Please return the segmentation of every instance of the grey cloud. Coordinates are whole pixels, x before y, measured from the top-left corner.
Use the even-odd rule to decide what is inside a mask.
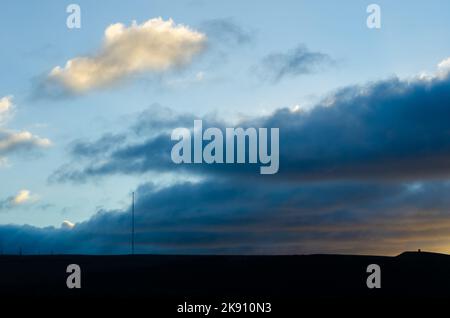
[[[116,135],[109,133],[103,136],[95,142],[84,141],[80,140],[72,142],[70,149],[70,153],[75,157],[86,157],[84,156],[94,157],[104,153],[112,148],[122,144],[126,139],[126,135]]]
[[[221,44],[232,45],[242,45],[247,44],[252,42],[254,38],[254,31],[249,30],[240,25],[230,18],[223,18],[221,19],[214,19],[205,21],[201,24],[200,29],[204,31],[208,36],[210,40],[217,42]]]
[[[273,82],[278,82],[287,77],[293,77],[313,73],[327,68],[334,65],[335,61],[327,54],[310,50],[304,45],[302,44],[294,49],[287,52],[279,53],[273,53],[266,56],[262,59],[259,65],[255,67],[256,73],[260,75],[261,78],[269,80]]]

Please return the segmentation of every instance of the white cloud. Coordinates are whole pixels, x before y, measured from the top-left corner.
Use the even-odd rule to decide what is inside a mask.
[[[437,71],[435,71],[430,74],[429,72],[423,71],[418,74],[418,76],[412,78],[411,81],[414,81],[418,79],[424,81],[431,81],[435,79],[444,78],[445,78],[449,75],[450,71],[450,57],[448,57],[440,62],[437,66]]]
[[[16,150],[30,150],[36,148],[42,148],[49,147],[52,142],[48,139],[37,136],[28,131],[14,131],[1,126],[12,117],[12,111],[14,107],[12,96],[7,96],[0,98],[0,167],[3,167],[7,165],[7,157],[4,156]]]
[[[50,73],[48,78],[51,83],[56,83],[73,93],[81,93],[97,87],[102,87],[122,79],[132,74],[149,71],[154,72],[160,72],[188,64],[194,56],[201,52],[205,46],[206,36],[183,25],[177,25],[170,19],[165,21],[161,18],[155,18],[140,24],[134,22],[128,27],[121,23],[110,25],[105,31],[103,46],[98,54],[91,57],[77,57],[68,61],[64,67],[56,66]]]
[[[28,189],[24,189],[22,190],[21,190],[16,194],[5,199],[1,201],[0,202],[0,210],[5,210],[12,209],[19,206],[28,205],[36,202],[39,201],[39,196],[31,193]]]
[[[29,190],[20,190],[12,199],[12,203],[15,205],[20,205],[29,202],[31,199],[31,195]]]
[[[313,109],[314,107],[314,105],[300,104],[295,104],[294,106],[290,107],[290,111],[294,113],[307,112]]]
[[[4,130],[0,130],[0,154],[6,154],[11,152],[15,150],[19,150],[21,149],[25,150],[29,150],[33,148],[43,148],[51,146],[51,141],[46,138],[42,138],[31,133],[27,131],[19,131],[19,132]]]
[[[445,59],[438,64],[438,68],[439,72],[447,73],[450,72],[450,57],[446,59]]]
[[[71,229],[75,227],[75,224],[67,220],[64,220],[61,225],[61,228],[64,229]]]
[[[8,120],[11,114],[13,106],[13,102],[12,101],[13,97],[11,96],[6,96],[1,98],[0,99],[0,125],[1,125]]]

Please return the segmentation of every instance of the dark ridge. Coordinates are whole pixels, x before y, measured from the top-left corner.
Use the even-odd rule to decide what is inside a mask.
[[[450,255],[441,253],[430,252],[420,251],[406,251],[396,256],[399,258],[416,258],[435,257],[449,257]]]
[[[0,299],[15,297],[56,297],[70,299],[74,297],[82,298],[133,299],[140,298],[167,299],[203,298],[244,300],[251,299],[261,300],[270,299],[333,299],[337,298],[382,299],[437,297],[450,297],[450,255],[424,252],[405,252],[395,257],[383,256],[349,255],[249,256],[203,255],[113,255],[109,256],[87,255],[40,255],[32,256],[6,255],[0,256]],[[66,271],[68,264],[78,264],[81,268],[82,289],[68,289],[66,285],[68,275]],[[381,289],[369,289],[366,284],[369,274],[366,267],[371,264],[377,264],[381,269]]]

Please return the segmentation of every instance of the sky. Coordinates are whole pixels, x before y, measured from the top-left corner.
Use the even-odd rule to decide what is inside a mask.
[[[0,148],[0,250],[14,254],[21,248],[26,253],[129,253],[131,192],[136,192],[137,251],[143,253],[262,254],[348,253],[393,255],[412,249],[450,252],[450,163],[450,41],[449,1],[375,1],[381,10],[381,28],[367,28],[367,1],[208,1],[204,0],[166,1],[18,1],[3,2],[0,16]],[[202,119],[206,127],[275,127],[280,129],[280,171],[273,175],[260,175],[253,165],[176,165],[170,160],[171,132],[176,127],[192,127],[195,119]],[[81,28],[69,28],[67,6],[72,3],[79,5]]]

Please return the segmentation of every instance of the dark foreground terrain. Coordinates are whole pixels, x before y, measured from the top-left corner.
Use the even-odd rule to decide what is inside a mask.
[[[450,298],[450,256],[440,254],[408,252],[395,257],[321,255],[299,256],[158,256],[154,255],[100,256],[63,255],[55,256],[0,256],[0,299],[26,298],[71,300],[76,299],[160,300],[192,301],[208,299],[218,303],[222,301],[251,301],[290,300],[294,302],[312,300],[349,299],[372,300],[409,298],[413,299],[442,298]],[[69,289],[66,285],[67,276],[66,269],[69,264],[78,264],[81,268],[81,289]],[[366,271],[368,264],[378,264],[381,268],[381,289],[370,289],[365,285],[368,275]]]

